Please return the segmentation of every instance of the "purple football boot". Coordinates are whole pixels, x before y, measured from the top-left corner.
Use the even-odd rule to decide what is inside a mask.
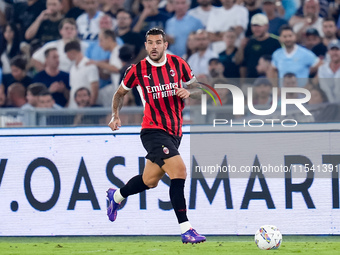
[[[107,209],[107,215],[110,221],[112,221],[112,222],[116,220],[117,214],[118,208],[119,210],[120,203],[116,203],[114,200],[114,194],[116,191],[116,189],[110,188],[107,191],[107,198],[109,202],[109,205]]]
[[[196,243],[200,243],[206,241],[206,237],[198,234],[195,229],[191,228],[183,234],[181,234],[182,240],[182,242],[186,244],[187,243],[192,243],[192,244]]]

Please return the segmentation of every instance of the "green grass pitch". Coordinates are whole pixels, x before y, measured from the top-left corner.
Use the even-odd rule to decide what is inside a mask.
[[[0,255],[49,255],[56,254],[60,255],[79,254],[107,254],[150,255],[155,254],[159,255],[186,254],[200,255],[231,254],[254,255],[261,254],[299,254],[336,255],[340,254],[340,236],[284,236],[282,246],[277,250],[271,250],[267,251],[259,250],[254,243],[253,236],[207,236],[207,242],[195,245],[187,244],[182,244],[179,236],[131,236],[127,237],[117,236],[104,237],[97,236],[93,237],[0,237]]]

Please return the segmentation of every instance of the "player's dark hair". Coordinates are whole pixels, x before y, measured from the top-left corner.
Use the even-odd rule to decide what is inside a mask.
[[[154,28],[150,28],[152,29],[148,30],[145,37],[147,41],[147,37],[150,35],[162,35],[164,43],[166,40],[166,35],[164,31],[160,28],[156,28],[156,27]]]
[[[293,32],[294,34],[294,32],[291,26],[284,24],[286,25],[282,25],[279,30],[279,35],[281,35],[283,31],[288,31],[286,30]]]
[[[293,73],[290,72],[286,73],[285,73],[283,77],[284,78],[290,78],[295,77],[297,76]]]
[[[27,61],[22,57],[20,56],[16,56],[12,58],[10,62],[10,66],[15,66],[22,70],[26,70]]]
[[[70,24],[76,27],[77,29],[77,25],[75,19],[71,18],[65,18],[63,19],[62,19],[58,26],[58,30],[60,31],[63,27],[65,24]]]
[[[34,96],[38,96],[43,90],[47,90],[46,84],[42,83],[36,82],[38,83],[34,83],[30,84],[27,88],[27,92],[28,91]]]
[[[107,38],[109,37],[110,38],[115,42],[116,40],[116,36],[114,32],[115,31],[113,31],[109,29],[106,29],[102,31],[102,33],[106,39]]]
[[[64,51],[67,52],[72,51],[70,50],[75,50],[79,52],[81,51],[81,46],[79,41],[78,40],[74,40],[69,42],[65,45]]]
[[[79,91],[85,90],[87,92],[88,96],[91,96],[91,93],[89,89],[85,87],[80,87],[82,88],[77,89],[74,95],[74,97],[75,99]]]
[[[46,50],[45,51],[44,53],[46,59],[47,58],[50,52],[55,50],[56,52],[57,50],[57,48],[53,47],[54,48],[50,48]]]

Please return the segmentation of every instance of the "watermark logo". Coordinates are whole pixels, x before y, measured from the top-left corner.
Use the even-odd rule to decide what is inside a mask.
[[[231,93],[233,100],[233,115],[245,115],[245,97],[247,100],[247,105],[250,112],[255,115],[260,116],[267,116],[273,114],[277,110],[279,98],[278,93],[278,88],[272,88],[272,103],[269,109],[257,109],[254,107],[253,96],[253,87],[247,87],[247,98],[244,94],[242,90],[238,87],[234,85],[230,84],[216,84],[214,87],[218,89],[228,89]],[[292,87],[285,88],[281,88],[280,98],[281,106],[281,115],[286,117],[287,113],[287,105],[295,105],[303,114],[307,116],[312,115],[306,108],[303,104],[307,103],[310,99],[311,95],[310,91],[304,88]],[[206,94],[201,94],[201,115],[207,115],[207,98]],[[224,119],[214,119],[214,127],[217,125],[224,125],[231,122],[232,126],[232,120],[229,121]],[[205,86],[215,93],[221,104],[222,105],[221,99],[217,92],[213,87],[206,84],[200,83],[200,84]],[[247,124],[257,122],[260,124],[255,127],[260,127],[264,125],[264,121],[259,119],[254,120],[248,120]],[[199,88],[208,94],[213,100],[216,106],[217,103],[211,92],[203,88]],[[298,94],[302,97],[291,99],[287,95],[292,93]],[[294,127],[297,125],[297,121],[292,119],[280,121],[282,122],[280,123],[289,121],[295,124],[288,127]],[[266,119],[265,122],[271,122],[274,126],[274,119]],[[244,119],[243,123],[237,123],[240,124],[244,124],[246,127],[246,122]],[[250,127],[254,127],[254,125],[249,124]],[[276,118],[275,121],[279,121]]]
[[[201,113],[202,115],[206,115],[207,113],[207,94],[211,97],[216,107],[217,105],[217,103],[214,97],[211,92],[204,88],[198,88],[200,89],[206,93],[201,95]],[[218,93],[217,92],[213,87],[209,85],[204,83],[198,82],[200,84],[210,89],[217,97],[219,101],[221,106],[222,106],[222,101]]]

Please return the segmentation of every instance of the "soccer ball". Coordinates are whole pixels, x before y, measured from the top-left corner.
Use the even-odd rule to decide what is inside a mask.
[[[258,248],[263,250],[278,249],[280,246],[282,242],[282,235],[278,228],[276,226],[270,225],[265,225],[260,227],[257,231],[255,235],[255,242]]]

